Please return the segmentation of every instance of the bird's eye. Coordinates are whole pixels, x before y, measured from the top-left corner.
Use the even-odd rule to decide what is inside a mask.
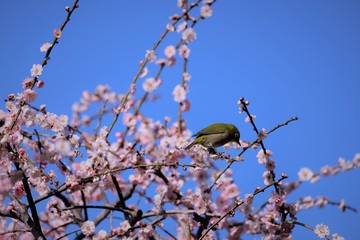
[[[238,133],[235,133],[235,136],[236,138],[240,136],[239,135]]]

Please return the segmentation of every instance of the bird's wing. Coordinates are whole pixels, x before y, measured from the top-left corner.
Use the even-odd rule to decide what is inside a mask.
[[[208,127],[201,130],[192,136],[200,137],[199,136],[214,134],[216,134],[220,132],[224,132],[228,129],[226,129],[226,125],[224,124],[218,124],[216,128],[211,125]]]

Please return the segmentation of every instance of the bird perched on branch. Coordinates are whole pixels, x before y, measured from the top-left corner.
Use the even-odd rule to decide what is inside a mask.
[[[239,140],[240,138],[240,133],[237,127],[232,124],[219,123],[215,123],[201,130],[192,136],[196,137],[194,141],[185,148],[185,150],[190,149],[193,145],[199,144],[207,148],[210,154],[216,154],[216,148],[230,142],[235,142],[241,145]]]

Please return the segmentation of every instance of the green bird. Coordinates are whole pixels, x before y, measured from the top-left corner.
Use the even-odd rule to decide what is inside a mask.
[[[240,133],[237,127],[232,124],[219,123],[215,123],[201,130],[192,136],[196,137],[194,141],[185,148],[185,150],[190,149],[193,145],[199,144],[207,148],[210,154],[216,154],[216,148],[230,142],[235,142],[241,145],[239,140],[240,138]]]

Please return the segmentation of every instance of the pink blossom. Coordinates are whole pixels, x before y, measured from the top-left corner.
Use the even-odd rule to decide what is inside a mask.
[[[203,198],[202,198],[198,196],[195,201],[194,204],[195,209],[196,213],[200,215],[206,213],[207,209],[206,204]]]
[[[319,207],[321,208],[325,206],[328,202],[328,198],[326,197],[317,197],[316,201],[315,199],[315,204]]]
[[[70,148],[71,150],[71,145],[69,141],[65,139],[60,139],[55,142],[55,146],[56,150],[60,152],[61,154],[65,155],[69,154]]]
[[[50,187],[44,182],[39,182],[41,183],[37,184],[35,188],[36,190],[39,194],[41,196],[49,192],[50,192]]]
[[[313,207],[314,205],[314,200],[309,196],[306,197],[301,199],[301,204],[304,206],[302,207],[308,209]]]
[[[136,86],[133,82],[130,86],[130,93],[134,95],[136,91]]]
[[[177,85],[174,89],[172,93],[173,96],[175,101],[177,102],[181,102],[185,100],[186,98],[186,91],[184,86],[182,85]]]
[[[314,174],[309,168],[305,167],[303,169],[302,167],[298,173],[299,179],[301,181],[309,181],[313,176],[314,178]]]
[[[40,80],[37,82],[37,87],[40,88],[42,88],[44,85],[44,81]]]
[[[321,166],[320,172],[322,175],[327,176],[332,175],[333,171],[331,167],[327,165],[326,165],[322,167]]]
[[[333,239],[331,240],[345,240],[345,238],[336,233],[335,233],[331,236],[333,236]]]
[[[173,57],[175,55],[176,51],[175,47],[172,45],[170,45],[166,47],[165,50],[165,56],[169,58]]]
[[[143,88],[146,92],[150,93],[157,89],[159,85],[163,82],[159,79],[151,78],[147,78],[143,83]]]
[[[262,176],[264,179],[264,183],[265,185],[269,185],[269,184],[273,183],[272,175],[270,171],[265,171]]]
[[[182,112],[186,112],[190,110],[190,101],[187,99],[185,99],[185,100],[181,102],[180,109]]]
[[[189,42],[194,41],[197,37],[196,32],[192,29],[194,28],[189,28],[185,29],[182,33],[182,39],[187,42]]]
[[[40,51],[43,52],[47,52],[48,50],[52,45],[51,43],[47,42],[41,45],[43,46],[40,47]]]
[[[81,225],[81,232],[86,236],[90,236],[94,234],[95,232],[95,225],[93,221],[89,221],[89,220],[85,222]]]
[[[259,165],[260,164],[266,164],[266,162],[272,154],[273,153],[269,150],[266,150],[266,154],[265,155],[263,149],[261,149],[258,153],[256,157],[257,157]]]
[[[144,67],[139,77],[139,78],[143,78],[147,75],[149,71],[147,67]]]
[[[173,32],[175,29],[173,25],[172,24],[168,24],[167,23],[166,28],[169,32]]]
[[[62,35],[62,31],[59,29],[54,29],[54,33],[53,31],[55,37],[58,38],[60,38]]]
[[[167,65],[167,66],[171,67],[175,65],[176,61],[176,59],[173,55],[172,57],[168,58],[166,63]]]
[[[185,0],[177,0],[177,7],[182,8],[186,7],[187,1]]]
[[[178,50],[179,51],[179,55],[184,58],[189,58],[190,53],[191,51],[188,47],[188,46],[184,44],[185,45],[181,45]]]
[[[180,23],[176,29],[176,31],[180,33],[181,32],[186,28],[187,24],[187,22],[185,21],[181,23]]]
[[[269,171],[273,171],[274,170],[276,165],[274,161],[270,159],[268,159],[265,164],[265,168]]]
[[[21,198],[23,196],[25,196],[25,192],[23,184],[21,181],[16,181],[13,187],[12,188],[13,192],[16,197]]]
[[[119,235],[124,235],[131,227],[131,226],[127,220],[126,220],[120,223],[120,230]]]
[[[100,230],[93,238],[93,240],[105,240],[109,239],[107,236],[107,232],[104,230]]]
[[[212,8],[208,5],[206,4],[202,6],[200,10],[200,13],[201,17],[206,18],[212,16],[213,10],[212,12]]]
[[[31,89],[26,89],[23,93],[23,99],[27,102],[32,102],[36,99],[37,95],[37,92]]]
[[[155,52],[153,51],[155,50],[147,50],[145,56],[146,60],[150,62],[154,62],[156,58],[157,57]]]
[[[167,59],[161,58],[163,59],[159,59],[154,63],[158,65],[163,65],[168,64],[166,65],[170,65],[173,63],[169,63],[169,60]],[[174,62],[173,64],[175,64]]]
[[[314,230],[314,233],[320,238],[325,238],[330,232],[328,226],[327,226],[323,224],[320,224],[316,225],[316,226]]]
[[[267,135],[268,135],[265,129],[263,129],[265,128],[261,129],[258,135],[259,140],[263,140],[266,139]]]
[[[240,192],[236,184],[232,183],[232,184],[226,186],[224,193],[224,195],[228,198],[232,198],[237,196],[241,193]]]
[[[26,78],[25,80],[24,78],[22,85],[23,89],[27,89],[31,88],[32,85],[34,80],[33,78]]]
[[[32,69],[29,71],[31,72],[31,76],[36,77],[41,75],[42,73],[42,69],[43,71],[42,65],[38,64],[33,64]]]
[[[245,203],[248,204],[252,204],[252,203],[254,196],[253,194],[245,194]]]
[[[184,80],[186,81],[190,81],[191,77],[191,76],[188,72],[184,72],[183,75],[182,74]]]
[[[134,127],[136,124],[137,120],[135,116],[133,114],[129,113],[124,113],[123,118],[123,124],[128,127]]]
[[[248,116],[247,116],[244,121],[247,123],[251,122],[250,117]],[[251,115],[251,118],[253,121],[257,118],[256,117],[255,115]]]

